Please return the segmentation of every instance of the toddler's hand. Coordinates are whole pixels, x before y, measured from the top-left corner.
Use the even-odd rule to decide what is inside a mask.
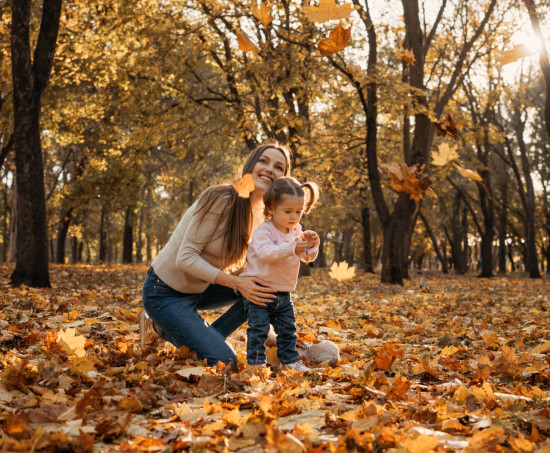
[[[309,230],[307,230],[302,233],[301,238],[302,240],[306,241],[308,245],[307,246],[308,248],[312,248],[319,245],[320,243],[320,239],[318,235],[315,231]]]
[[[296,242],[295,250],[295,254],[299,256],[303,254],[307,251],[308,247],[308,242],[304,240],[301,240],[297,239]]]

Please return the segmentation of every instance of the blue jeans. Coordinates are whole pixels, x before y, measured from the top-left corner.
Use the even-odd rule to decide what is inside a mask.
[[[247,330],[247,360],[249,365],[262,365],[266,363],[265,345],[268,335],[270,323],[273,327],[277,335],[277,356],[282,364],[287,364],[294,363],[299,361],[299,356],[296,350],[296,343],[297,341],[294,308],[288,292],[279,292],[274,295],[273,301],[269,302],[265,307],[253,304],[245,299],[244,303],[248,318],[249,327]]]
[[[143,284],[142,297],[144,308],[154,323],[155,329],[159,336],[179,348],[183,345],[196,352],[202,358],[206,358],[209,365],[214,365],[219,361],[226,363],[232,360],[237,361],[236,354],[232,346],[225,340],[229,335],[240,327],[246,320],[243,297],[234,293],[232,289],[211,283],[203,293],[189,294],[178,292],[169,286],[159,278],[151,267]],[[198,310],[209,309],[216,309],[228,305],[232,306],[211,325],[199,315]]]

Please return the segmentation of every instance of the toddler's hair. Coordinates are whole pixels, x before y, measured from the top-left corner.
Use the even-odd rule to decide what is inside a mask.
[[[264,214],[266,217],[270,217],[268,210],[274,210],[282,200],[284,196],[304,197],[305,200],[304,209],[305,214],[309,213],[319,198],[319,188],[317,184],[313,182],[307,182],[302,184],[296,179],[292,177],[282,177],[273,181],[264,193],[263,199],[265,207]]]

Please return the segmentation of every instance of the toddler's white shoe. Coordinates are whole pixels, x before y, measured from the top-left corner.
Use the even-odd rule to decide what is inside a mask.
[[[282,364],[281,367],[283,370],[288,369],[292,369],[299,372],[310,372],[314,371],[310,368],[304,365],[302,361],[292,363],[288,364]]]

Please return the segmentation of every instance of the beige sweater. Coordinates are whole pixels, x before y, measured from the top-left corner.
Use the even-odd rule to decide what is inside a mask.
[[[199,225],[199,216],[194,216],[197,205],[197,201],[188,209],[178,224],[167,243],[151,263],[156,274],[167,284],[175,290],[185,293],[201,293],[215,280],[222,267],[221,257],[225,224],[220,224],[220,218],[229,203],[229,198],[220,198]],[[263,219],[260,210],[254,212],[252,232]]]

